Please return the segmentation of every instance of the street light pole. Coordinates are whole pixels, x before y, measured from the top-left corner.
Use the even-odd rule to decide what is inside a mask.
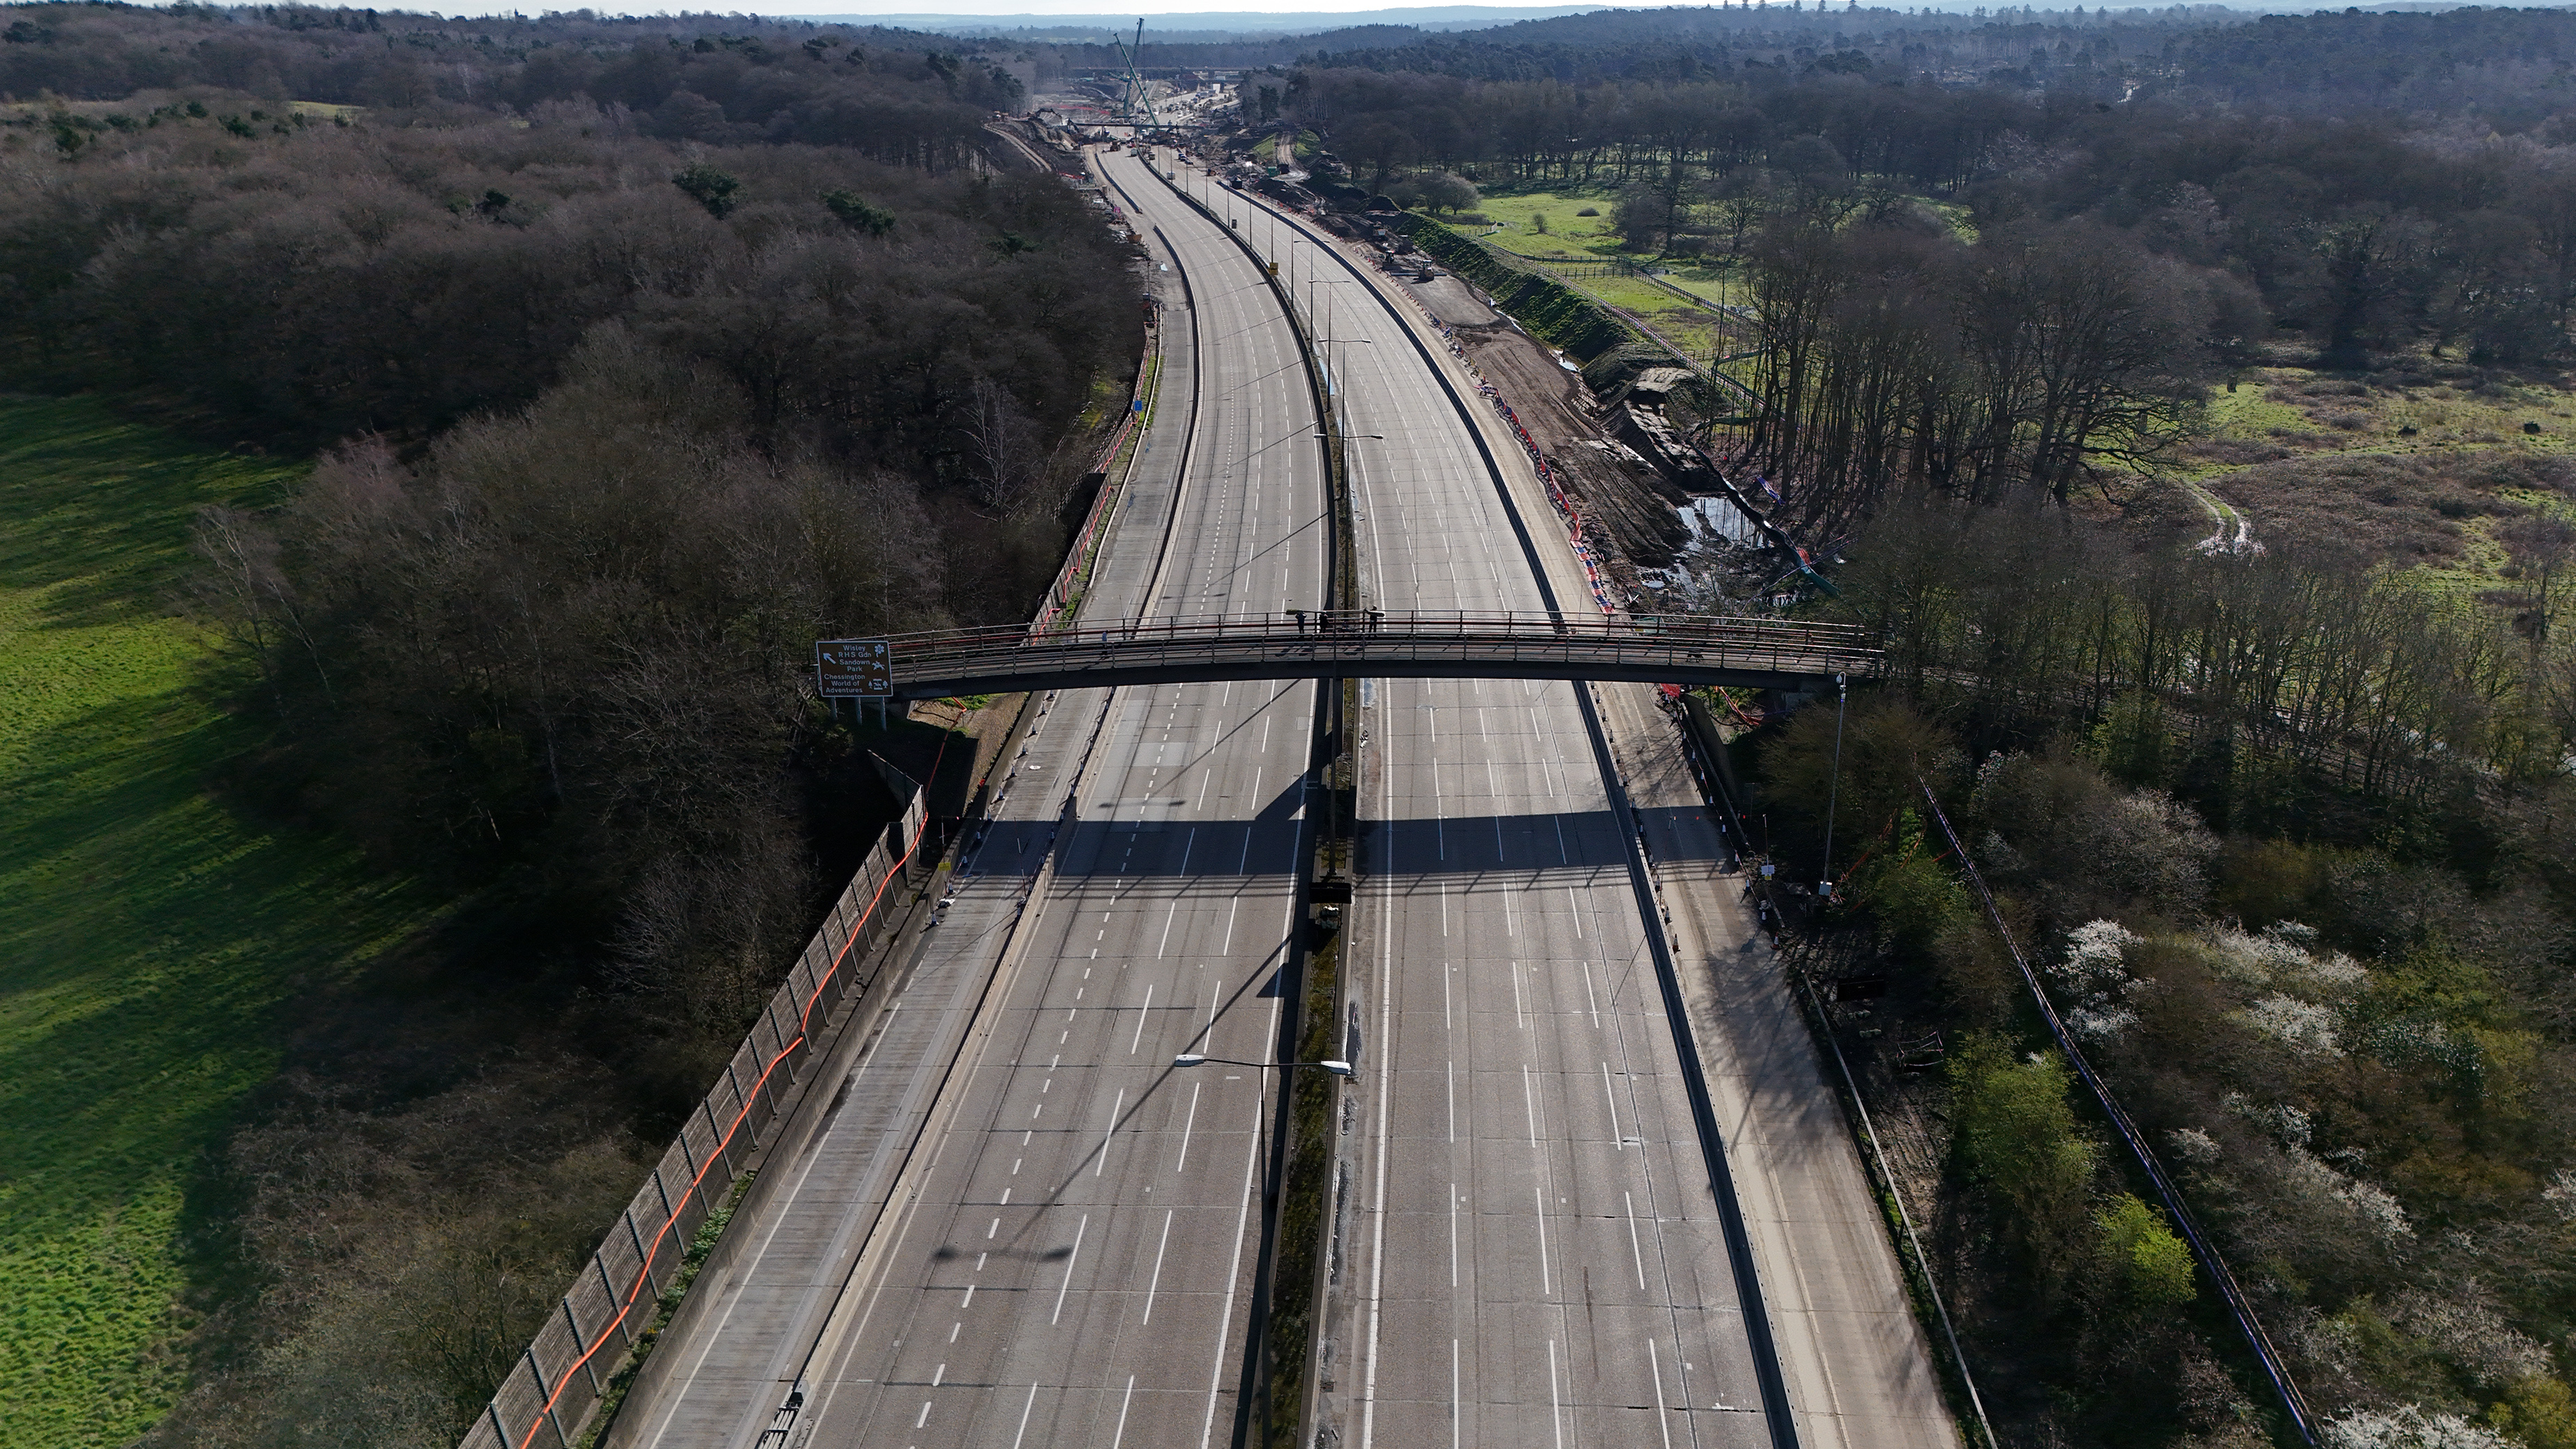
[[[1837,673],[1836,680],[1838,693],[1836,730],[1832,769],[1829,784],[1828,828],[1826,837],[1820,892],[1826,900],[1832,899],[1834,883],[1831,862],[1836,806],[1838,802],[1839,762],[1847,697],[1847,676]]]
[[[1220,1058],[1194,1053],[1184,1053],[1176,1056],[1172,1065],[1176,1068],[1188,1068],[1210,1063],[1245,1066],[1259,1069],[1308,1067],[1319,1068],[1334,1076],[1349,1077],[1353,1075],[1353,1065],[1347,1061],[1325,1060],[1306,1062],[1265,1062]]]

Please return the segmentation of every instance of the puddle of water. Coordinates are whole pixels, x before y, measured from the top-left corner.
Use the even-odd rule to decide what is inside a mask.
[[[1704,540],[1718,539],[1741,545],[1757,542],[1757,531],[1753,521],[1724,496],[1705,496],[1677,509],[1680,518],[1692,533],[1694,549]]]

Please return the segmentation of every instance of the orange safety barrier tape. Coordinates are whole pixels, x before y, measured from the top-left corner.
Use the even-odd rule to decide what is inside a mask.
[[[800,1012],[798,1034],[769,1060],[717,1144],[690,1182],[690,1193],[683,1193],[683,1204],[695,1192],[709,1170],[724,1157],[725,1150],[749,1114],[750,1105],[780,1063],[807,1039],[811,1013],[828,983],[839,973],[841,965],[887,890],[920,847],[919,835],[910,847],[890,868],[868,904]],[[633,1308],[642,1289],[650,1283],[649,1266],[678,1220],[677,1209],[668,1215],[645,1252],[635,1279],[614,1317],[603,1326],[580,1356],[556,1374],[556,1381],[539,1413],[534,1417],[517,1449],[531,1449],[539,1430],[552,1419],[557,1402],[577,1371],[584,1367]],[[930,774],[933,782],[949,741],[944,738]]]

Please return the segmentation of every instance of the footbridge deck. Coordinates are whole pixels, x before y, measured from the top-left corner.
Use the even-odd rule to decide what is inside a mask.
[[[1835,675],[1874,674],[1881,656],[1866,631],[1853,626],[1694,615],[1385,612],[1370,610],[1136,619],[1097,627],[1035,632],[1023,628],[936,631],[889,638],[893,699],[913,699],[1071,687],[1288,678],[1373,677],[1526,678],[1718,685],[1800,691],[1829,685]]]

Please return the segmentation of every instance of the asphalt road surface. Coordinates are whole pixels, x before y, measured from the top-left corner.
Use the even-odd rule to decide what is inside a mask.
[[[790,1442],[831,1445],[1203,1445],[1229,1439],[1261,1217],[1256,1193],[1276,1073],[1216,1063],[1179,1073],[1177,1053],[1268,1060],[1281,1004],[1272,986],[1287,940],[1314,711],[1308,682],[1069,691],[1052,700],[1014,769],[996,824],[965,865],[880,1038],[853,1045],[837,1103],[804,1143],[774,1159],[619,1420],[615,1443],[663,1448],[752,1445],[801,1382]],[[1234,244],[1203,224],[1153,245],[1167,333],[1163,390],[1136,485],[1121,506],[1085,617],[1313,608],[1324,604],[1325,508],[1311,397],[1269,288]]]
[[[1349,1444],[1370,1445],[1759,1445],[1771,1442],[1711,1183],[1644,933],[1626,842],[1570,683],[1398,680],[1371,683],[1361,809],[1375,826],[1355,943],[1363,984],[1350,992],[1368,1049],[1356,1088],[1368,1134],[1346,1273],[1356,1330],[1334,1347],[1335,1387],[1325,1406]],[[1237,195],[1215,191],[1211,203],[1263,242],[1275,235],[1298,301],[1312,309],[1344,401],[1365,593],[1385,609],[1543,610],[1548,604],[1466,424],[1392,318],[1333,256]]]

